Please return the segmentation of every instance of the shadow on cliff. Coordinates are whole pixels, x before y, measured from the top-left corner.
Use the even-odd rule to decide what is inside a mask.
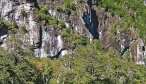
[[[39,7],[37,0],[26,0],[26,2],[33,3],[36,8],[40,8]]]
[[[94,39],[98,39],[99,38],[98,31],[97,33],[98,29],[98,26],[99,22],[98,21],[98,17],[96,13],[96,9],[95,11],[93,7],[92,9],[92,4],[93,6],[92,1],[93,0],[88,0],[87,2],[86,9],[87,7],[87,12],[84,13],[83,17],[82,17],[85,23],[87,28],[92,35],[93,35]]]
[[[99,36],[97,30],[98,32],[98,26],[99,22],[98,21],[98,17],[95,10],[93,9],[91,9],[91,18],[93,26],[92,31],[92,33],[91,34],[95,37],[93,38],[99,39]],[[92,25],[91,24],[91,26],[92,26]]]
[[[0,26],[0,45],[3,43],[1,38],[3,35],[7,35],[8,33],[8,29],[4,26]]]
[[[59,58],[59,57],[61,54],[63,50],[64,50],[66,49],[62,49],[57,53],[58,54],[52,57],[48,56],[48,57],[52,59],[56,59]]]

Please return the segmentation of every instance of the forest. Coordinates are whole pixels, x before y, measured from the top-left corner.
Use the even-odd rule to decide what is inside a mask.
[[[64,32],[59,32],[68,43],[69,46],[72,41],[75,45],[76,43],[76,47],[72,53],[64,56],[54,57],[46,57],[40,58],[35,56],[32,49],[32,45],[26,44],[22,47],[22,43],[19,38],[19,33],[24,34],[28,33],[28,30],[23,26],[19,29],[15,20],[13,23],[9,23],[1,18],[0,21],[0,28],[3,27],[7,29],[12,33],[11,38],[7,38],[8,46],[8,50],[0,46],[0,84],[146,84],[146,65],[140,65],[136,64],[132,57],[131,58],[130,50],[125,51],[124,55],[119,54],[112,46],[107,50],[103,48],[103,45],[100,39],[93,39],[90,43],[88,38],[83,35],[80,35],[67,28],[64,20],[59,20],[56,18],[49,15],[47,11],[49,10],[49,5],[41,5],[40,7],[33,10],[33,13],[36,14],[36,18],[40,21],[44,21],[46,25],[52,25],[56,27],[56,30],[61,30]],[[112,28],[120,27],[125,30],[127,30],[132,27],[138,32],[140,38],[144,39],[144,45],[146,42],[146,30],[145,32],[146,24],[146,6],[143,5],[143,0],[97,0],[96,4],[93,5],[98,8],[103,8],[109,13],[114,16],[119,17],[121,20],[114,23]],[[65,0],[64,6],[57,6],[55,9],[60,12],[63,11],[69,11],[69,13],[76,15],[78,14],[77,10],[82,10],[79,6],[72,3],[72,0]],[[20,14],[25,17],[27,14],[23,9]],[[86,0],[76,0],[82,3]],[[113,29],[112,34],[116,36]],[[15,49],[9,50],[11,46]],[[145,63],[145,58],[143,60]]]

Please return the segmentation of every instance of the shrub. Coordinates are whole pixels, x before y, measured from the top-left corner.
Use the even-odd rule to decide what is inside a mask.
[[[61,21],[60,19],[59,24],[61,28],[66,28],[65,22],[62,20]]]
[[[26,11],[23,9],[21,9],[21,15],[24,17],[28,16],[27,15]]]
[[[23,26],[20,28],[20,32],[23,33],[28,33],[28,32],[25,26]]]

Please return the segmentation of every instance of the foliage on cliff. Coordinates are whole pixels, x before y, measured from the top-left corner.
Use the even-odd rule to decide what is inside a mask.
[[[13,48],[13,52],[6,52],[4,49],[0,48],[0,84],[54,84],[58,83],[69,84],[144,84],[146,81],[146,67],[137,65],[135,63],[130,57],[130,55],[128,51],[122,57],[111,49],[108,51],[104,51],[101,44],[99,40],[93,40],[93,42],[89,43],[87,42],[87,38],[81,35],[78,35],[70,33],[71,31],[66,28],[65,29],[65,25],[63,21],[59,21],[55,18],[49,15],[50,14],[46,11],[49,9],[46,5],[41,8],[34,11],[37,15],[39,19],[48,22],[48,25],[56,25],[61,27],[63,31],[62,36],[70,42],[71,41],[75,41],[75,43],[79,44],[73,54],[64,56],[57,59],[43,58],[35,58],[30,50],[31,49],[24,49],[20,47],[22,43],[16,42],[17,39],[14,39],[18,36],[14,36],[13,41],[10,40],[10,46],[15,46],[17,48]],[[107,10],[115,15],[120,16],[123,22],[119,22],[118,26],[119,25],[124,24],[124,28],[128,28],[132,27],[137,28],[138,32],[140,32],[140,36],[144,38],[146,32],[144,30],[146,25],[145,24],[146,20],[142,17],[146,16],[145,8],[142,3],[143,3],[142,0],[124,0],[100,0],[98,3],[98,7],[102,7],[107,9]],[[75,7],[74,4],[70,1],[72,0],[66,0],[65,6],[63,8],[57,7],[58,12],[59,11],[67,11],[72,10],[73,12]],[[12,25],[9,25],[1,20],[0,19],[0,24],[1,26],[5,25],[12,29],[17,29],[17,24],[16,26],[14,21]],[[22,31],[27,32],[25,28],[22,29]],[[25,15],[25,11],[21,14]],[[87,46],[81,46],[80,44],[85,45]],[[81,3],[84,0],[80,0]],[[15,41],[14,45],[12,43]]]
[[[118,16],[122,19],[119,23],[118,21],[119,24],[117,25],[122,28],[132,28],[132,27],[136,29],[140,36],[141,37],[145,40],[146,40],[145,38],[146,32],[145,30],[146,26],[146,18],[145,20],[146,14],[146,6],[144,6],[143,1],[145,0],[100,0],[97,5],[99,7],[105,8],[107,11],[113,13],[113,15],[117,15]]]

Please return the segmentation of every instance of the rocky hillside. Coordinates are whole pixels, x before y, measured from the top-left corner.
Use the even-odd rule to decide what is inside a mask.
[[[113,48],[122,55],[129,49],[131,54],[132,58],[138,62],[144,64],[141,60],[145,55],[145,46],[143,40],[139,36],[139,35],[134,28],[130,27],[128,29],[124,29],[120,26],[117,26],[118,22],[122,25],[122,21],[120,17],[116,16],[111,13],[107,12],[106,9],[102,8],[98,8],[93,4],[96,4],[96,1],[77,0],[73,1],[63,1],[39,0],[38,1],[32,0],[24,0],[20,1],[14,0],[1,0],[0,7],[1,13],[0,11],[1,21],[1,46],[5,47],[5,48],[10,50],[15,50],[15,48],[11,43],[10,45],[11,41],[9,43],[7,39],[12,40],[15,38],[11,37],[14,33],[17,40],[21,41],[21,48],[23,45],[23,48],[29,45],[33,51],[36,57],[55,57],[60,55],[71,54],[76,46],[77,44],[85,45],[89,42],[90,42],[94,39],[99,39],[102,41],[103,47],[106,50],[112,47]],[[8,22],[4,25],[3,22]],[[61,5],[64,4],[63,6]],[[7,25],[8,27],[5,26]]]
[[[90,6],[86,3],[86,1],[50,1],[43,0],[39,1],[30,0],[18,1],[2,0],[1,3],[1,9],[0,7],[1,13],[0,13],[2,21],[9,23],[9,24],[16,23],[12,25],[16,27],[16,31],[18,30],[22,30],[23,34],[19,32],[16,32],[17,35],[20,36],[19,40],[21,40],[22,44],[26,45],[26,44],[31,46],[33,50],[35,55],[38,57],[45,57],[50,56],[52,57],[57,56],[61,54],[63,55],[68,53],[72,53],[72,49],[76,48],[75,47],[75,44],[86,44],[86,38],[90,39],[91,40],[96,36],[95,31],[97,32],[97,22],[93,21],[91,21],[92,17],[91,16],[91,10]],[[4,35],[1,35],[1,39],[3,42],[2,46],[8,48],[7,44],[5,39],[11,38],[10,35],[14,33],[12,32],[7,32],[12,30],[12,29],[3,31]],[[1,30],[6,29],[5,27],[1,26]],[[61,5],[64,3],[64,6]],[[94,30],[91,29],[93,28]]]
[[[127,56],[134,62],[141,65],[145,65],[145,59],[146,55],[145,46],[146,41],[145,40],[145,29],[146,21],[142,19],[146,14],[146,8],[144,5],[142,0],[137,1],[137,0],[132,1],[132,0],[123,1],[121,0],[116,1],[112,0],[52,0],[0,0],[0,46],[4,52],[14,53],[14,60],[17,65],[18,58],[25,57],[24,50],[30,53],[34,56],[39,58],[39,60],[47,57],[54,58],[66,59],[70,60],[68,55],[78,56],[77,53],[81,53],[79,51],[85,52],[86,54],[79,54],[85,56],[85,58],[88,53],[95,57],[89,52],[93,52],[88,50],[92,45],[92,48],[97,47],[93,53],[98,53],[99,56],[103,51],[104,53],[100,55],[106,56],[108,52],[112,51],[111,52],[116,54],[118,58],[116,60],[121,58]],[[46,65],[41,61],[37,61],[27,60],[27,58],[23,58],[28,62],[36,67],[40,69],[41,65]],[[58,73],[56,71],[57,77],[57,81],[61,80],[61,76],[65,71]],[[47,84],[47,83],[51,78],[40,80],[38,84],[43,80],[43,84]],[[65,63],[65,67],[71,69],[70,63]],[[104,80],[104,77],[100,76],[97,80]],[[121,77],[116,81],[125,81]],[[95,71],[91,69],[91,74]],[[12,83],[14,79],[8,83]],[[81,45],[83,47],[80,51]],[[85,47],[87,51],[83,49]],[[62,79],[63,82],[66,79]],[[19,82],[21,83],[21,78]],[[7,53],[3,54],[3,56]],[[64,58],[61,56],[65,56]]]

